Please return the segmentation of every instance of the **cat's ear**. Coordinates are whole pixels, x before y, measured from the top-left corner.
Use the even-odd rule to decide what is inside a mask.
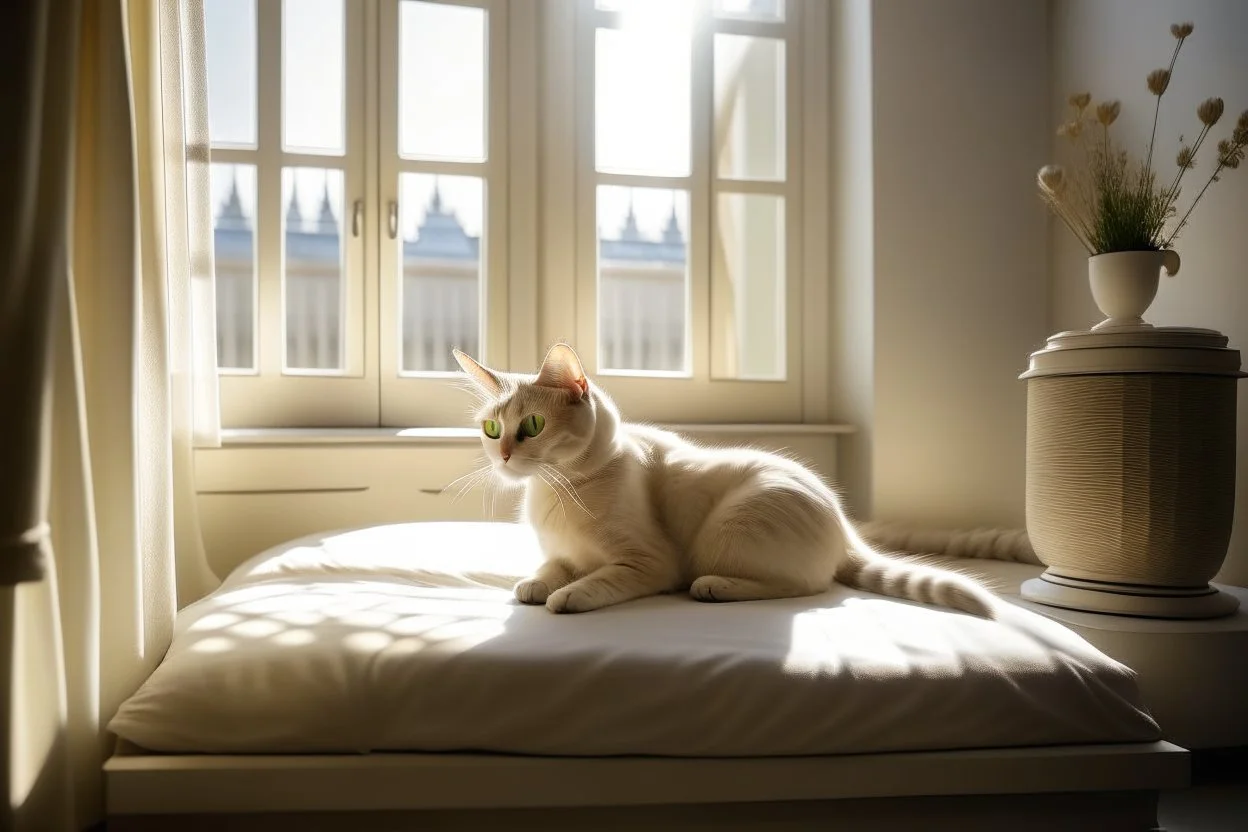
[[[491,396],[497,397],[502,389],[502,382],[496,374],[473,359],[465,353],[457,349],[453,349],[453,355],[460,366],[477,384]]]
[[[558,343],[549,350],[544,360],[535,383],[540,386],[566,390],[573,402],[581,400],[588,392],[588,382],[579,358],[570,345]]]

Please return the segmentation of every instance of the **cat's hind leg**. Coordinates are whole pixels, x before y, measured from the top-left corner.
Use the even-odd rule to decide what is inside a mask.
[[[810,587],[796,584],[786,584],[774,578],[768,581],[713,575],[706,575],[698,578],[691,583],[689,594],[696,600],[706,602],[723,602],[761,600],[804,596],[812,593]]]
[[[691,562],[694,576],[688,592],[695,600],[710,602],[743,601],[809,596],[824,591],[831,585],[835,566],[833,526],[829,510],[821,495],[799,483],[773,480],[765,483],[749,482],[729,493],[707,517],[694,543]]]

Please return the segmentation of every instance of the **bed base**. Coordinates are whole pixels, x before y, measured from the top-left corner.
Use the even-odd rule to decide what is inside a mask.
[[[734,804],[536,808],[504,810],[435,810],[411,812],[361,812],[128,816],[109,819],[108,832],[266,832],[289,828],[307,832],[489,832],[547,832],[554,827],[602,832],[806,832],[817,829],[821,832],[1003,832],[1157,832],[1157,792],[1095,792],[1037,795],[998,795],[886,798]]]
[[[1146,832],[1155,829],[1158,791],[1189,785],[1189,752],[1168,742],[1129,744],[750,759],[561,758],[476,754],[383,753],[363,755],[158,755],[123,746],[105,765],[109,830],[269,830],[280,820],[295,822],[302,831],[422,829],[426,830],[547,829],[553,821],[603,831],[648,828],[659,830],[845,829],[1084,830]]]

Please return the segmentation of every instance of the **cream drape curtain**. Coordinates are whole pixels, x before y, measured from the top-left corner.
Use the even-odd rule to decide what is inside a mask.
[[[81,4],[45,0],[0,11],[1,21],[26,24],[33,70],[24,78],[35,90],[19,158],[0,161],[25,183],[32,157],[39,171],[5,233],[35,252],[23,260],[1,260],[0,311],[4,325],[0,395],[12,410],[0,435],[0,466],[11,460],[0,480],[0,578],[37,578],[28,566],[42,555],[44,577],[1,589],[7,632],[0,633],[0,651],[11,649],[11,680],[0,697],[0,716],[7,728],[2,829],[78,830],[102,818],[102,761],[111,749],[101,727],[164,655],[177,611],[217,584],[204,556],[193,489],[193,447],[218,442],[202,0],[95,0]]]

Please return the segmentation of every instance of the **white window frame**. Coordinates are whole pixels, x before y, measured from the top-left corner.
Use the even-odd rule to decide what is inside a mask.
[[[484,362],[506,369],[531,372],[551,342],[569,340],[630,419],[682,423],[822,423],[828,419],[828,208],[829,16],[822,0],[787,0],[785,23],[770,25],[720,17],[713,31],[774,37],[782,29],[786,44],[786,177],[783,183],[713,181],[709,151],[712,82],[709,59],[694,63],[694,96],[706,104],[695,116],[689,242],[692,299],[692,375],[680,379],[596,373],[596,184],[601,181],[627,182],[632,179],[593,171],[593,25],[613,13],[593,9],[593,0],[433,0],[488,10],[487,159],[483,164],[399,160],[397,149],[397,0],[347,0],[347,145],[344,211],[361,199],[360,236],[350,237],[352,216],[345,218],[349,286],[357,305],[348,309],[348,334],[359,359],[348,376],[281,375],[282,335],[271,326],[258,327],[259,373],[221,375],[223,425],[249,428],[467,425],[469,398],[443,374],[398,377],[398,245],[388,235],[388,216],[402,170],[486,177],[482,305]],[[786,379],[773,382],[710,378],[710,201],[722,191],[783,193],[786,200]],[[282,319],[280,170],[283,164],[331,165],[335,158],[282,153],[280,143],[281,1],[257,0],[258,150],[213,147],[213,161],[257,164],[257,311],[262,321]],[[711,34],[703,30],[694,56],[710,52]]]
[[[540,330],[543,343],[571,337],[584,362],[630,418],[673,423],[779,423],[824,422],[828,417],[828,301],[827,84],[829,18],[821,0],[787,0],[784,22],[770,23],[722,17],[695,29],[693,50],[691,175],[687,178],[666,178],[597,172],[594,162],[595,28],[619,23],[619,13],[597,9],[594,0],[547,0],[543,6],[543,59],[542,179],[543,260],[552,266],[542,271],[543,318]],[[689,252],[691,373],[683,376],[598,371],[596,187],[600,184],[670,187],[690,190]],[[710,289],[713,201],[719,193],[765,193],[785,196],[786,212],[786,373],[782,382],[712,378]],[[715,32],[785,39],[786,51],[786,174],[782,183],[718,178],[711,140],[714,92],[711,52]]]
[[[210,150],[212,163],[253,164],[256,170],[256,208],[253,227],[255,250],[255,363],[253,371],[223,370],[220,377],[222,425],[266,427],[319,425],[339,426],[375,423],[377,406],[376,354],[370,338],[365,298],[373,294],[365,261],[366,229],[353,229],[353,209],[364,197],[368,148],[366,137],[364,28],[366,3],[344,2],[344,153],[339,155],[284,151],[282,140],[282,22],[285,4],[282,0],[256,0],[257,93],[257,142],[254,148],[214,144]],[[339,168],[344,171],[341,226],[343,250],[343,371],[335,373],[283,369],[285,356],[282,169],[289,166]]]
[[[508,331],[508,117],[508,4],[502,0],[431,0],[440,4],[479,8],[486,10],[486,160],[479,162],[403,159],[398,149],[399,93],[399,4],[404,0],[384,0],[380,5],[380,27],[369,27],[379,34],[379,135],[379,230],[380,318],[380,422],[382,426],[459,425],[465,422],[469,398],[448,383],[460,374],[431,372],[400,374],[401,300],[400,281],[402,234],[392,234],[391,217],[399,217],[399,174],[410,172],[474,177],[484,180],[485,207],[482,230],[480,308],[482,354],[476,357],[496,367],[509,366]]]

